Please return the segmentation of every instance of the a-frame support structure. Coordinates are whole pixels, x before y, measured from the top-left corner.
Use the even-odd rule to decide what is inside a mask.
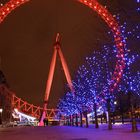
[[[65,59],[61,50],[60,38],[60,34],[58,32],[57,34],[54,46],[54,51],[52,59],[50,66],[50,68],[48,78],[46,85],[46,89],[45,93],[44,102],[43,113],[41,117],[41,119],[39,125],[40,126],[44,125],[43,124],[44,117],[45,119],[46,117],[46,113],[48,102],[49,97],[52,83],[53,79],[54,73],[56,62],[57,53],[59,56],[62,64],[63,70],[64,68],[64,73],[66,77],[66,79],[68,83],[70,89],[73,94],[74,92],[73,86],[72,82],[68,67]]]

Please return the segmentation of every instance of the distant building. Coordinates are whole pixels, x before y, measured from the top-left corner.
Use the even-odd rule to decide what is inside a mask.
[[[0,114],[0,118],[2,122],[3,123],[7,123],[11,121],[12,117],[12,93],[9,89],[6,79],[2,71],[0,71],[0,109],[2,109],[1,116]]]

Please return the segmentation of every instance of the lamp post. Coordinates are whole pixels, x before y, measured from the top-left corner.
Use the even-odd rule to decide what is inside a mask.
[[[108,113],[107,111],[108,115],[107,113],[108,119],[108,129],[111,130],[112,130],[112,125],[111,114],[111,110],[110,109],[111,107],[110,103],[111,101],[110,96],[107,100],[107,109]]]
[[[134,106],[132,104],[131,106],[131,112],[132,126],[132,132],[137,132],[138,131],[136,119],[135,114]]]
[[[3,110],[4,109],[0,108],[0,124],[2,124],[2,114]]]

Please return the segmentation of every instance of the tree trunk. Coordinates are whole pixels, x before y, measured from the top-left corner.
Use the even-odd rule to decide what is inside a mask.
[[[124,124],[124,114],[125,113],[121,112],[121,116],[122,124]]]
[[[111,119],[110,106],[110,98],[107,99],[107,104],[108,116],[108,129],[111,130],[112,130],[112,123]]]
[[[82,112],[80,112],[80,127],[83,127],[82,114]]]
[[[97,111],[97,107],[96,103],[94,103],[94,107],[95,119],[95,128],[99,128],[98,122]]]
[[[74,115],[70,116],[72,117],[72,126],[74,126]]]
[[[115,124],[115,113],[113,111],[113,124]]]
[[[69,119],[70,118],[66,117],[66,124],[68,127],[69,123]]]
[[[70,114],[70,126],[72,126],[72,116]]]
[[[137,124],[135,116],[134,109],[133,105],[132,104],[131,110],[132,122],[132,132],[137,132],[138,131]]]
[[[107,118],[106,112],[105,114],[104,112],[104,117],[106,125],[108,123]]]
[[[76,113],[76,125],[78,128],[78,115]]]
[[[86,128],[88,128],[88,122],[87,111],[85,112],[86,124]]]

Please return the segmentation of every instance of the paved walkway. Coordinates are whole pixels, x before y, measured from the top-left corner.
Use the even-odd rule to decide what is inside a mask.
[[[113,129],[114,130],[107,130],[107,126],[105,125],[101,125],[99,129],[96,129],[92,126],[89,127],[91,128],[70,127],[66,126],[57,126],[39,127],[23,127],[5,128],[0,128],[0,140],[140,140],[140,131],[139,132],[133,133],[131,131],[131,125],[115,125]],[[140,127],[139,126],[139,131],[140,129]]]

